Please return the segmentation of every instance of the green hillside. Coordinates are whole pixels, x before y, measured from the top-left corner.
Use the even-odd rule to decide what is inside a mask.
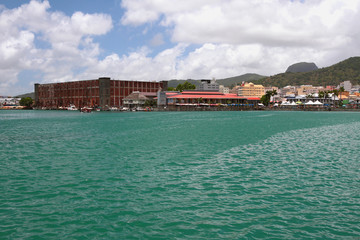
[[[188,79],[189,80],[169,80],[168,83],[168,87],[172,87],[176,88],[179,84],[183,84],[186,81],[187,81],[192,84],[193,84],[197,87],[200,86],[201,81],[200,80],[196,80]]]
[[[283,73],[261,79],[255,82],[258,84],[261,84],[265,86],[272,86],[283,87],[289,85],[309,85],[318,86],[337,85],[341,82],[349,80],[353,84],[360,84],[360,57],[352,57],[348,59],[338,63],[329,67],[319,69],[314,71],[303,73]]]
[[[299,62],[301,63],[296,63],[292,65],[287,68],[286,73],[290,72],[293,73],[304,72],[308,72],[318,70],[318,68],[315,63]]]
[[[220,85],[224,85],[226,87],[234,86],[240,84],[244,81],[245,82],[252,82],[263,78],[266,77],[261,75],[250,73],[243,75],[229,78],[221,79],[217,80],[217,81]]]
[[[20,98],[31,97],[33,99],[35,99],[35,94],[33,91],[32,93],[28,93],[16,96],[16,97]]]
[[[260,76],[262,75],[248,73],[243,75],[229,78],[222,79],[218,79],[216,80],[218,84],[223,85],[226,87],[230,87],[239,84],[244,81],[246,82],[255,81],[264,78],[264,76]],[[191,80],[170,80],[168,83],[168,87],[173,87],[175,88],[178,84],[182,84],[186,81],[190,82],[190,83],[195,85],[196,87],[200,86],[201,82],[201,80],[195,80],[189,79]]]

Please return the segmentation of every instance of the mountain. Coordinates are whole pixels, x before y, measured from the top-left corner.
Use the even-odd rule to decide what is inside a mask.
[[[360,57],[352,57],[329,67],[319,69],[314,71],[309,72],[291,73],[293,72],[283,73],[261,79],[255,82],[258,84],[261,84],[265,86],[272,86],[283,87],[289,85],[303,85],[324,86],[324,87],[329,85],[336,86],[340,83],[347,80],[351,81],[352,84],[360,84]]]
[[[246,74],[229,78],[215,80],[221,85],[223,85],[226,87],[230,87],[239,84],[244,81],[245,82],[255,81],[261,79],[265,77],[257,74],[250,73]],[[176,88],[178,84],[182,84],[186,81],[190,82],[190,83],[195,85],[196,87],[200,86],[201,82],[201,80],[197,80],[189,79],[187,80],[172,80],[168,81],[168,87],[172,87]]]
[[[168,87],[172,87],[176,88],[179,84],[183,84],[186,81],[187,81],[192,84],[193,84],[197,87],[199,87],[201,82],[201,80],[197,80],[189,79],[188,80],[169,80],[168,83]]]
[[[296,63],[292,65],[287,68],[286,73],[290,72],[293,73],[304,72],[308,72],[318,70],[318,68],[315,63],[299,62],[301,63]]]
[[[17,98],[21,98],[30,97],[33,99],[35,99],[35,94],[33,91],[32,93],[28,93],[16,96]]]
[[[234,86],[239,84],[243,82],[251,82],[264,78],[265,76],[260,75],[252,73],[248,73],[246,74],[234,77],[222,79],[217,80],[217,81],[220,85],[224,85],[226,87]]]

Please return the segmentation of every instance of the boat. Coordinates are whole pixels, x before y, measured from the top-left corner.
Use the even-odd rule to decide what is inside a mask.
[[[116,107],[110,107],[109,110],[112,111],[118,111],[120,110]]]
[[[75,105],[72,104],[66,109],[72,111],[77,111],[78,110]]]
[[[83,109],[82,107],[80,111],[86,113],[91,113],[92,112],[92,108],[88,107],[83,107]]]

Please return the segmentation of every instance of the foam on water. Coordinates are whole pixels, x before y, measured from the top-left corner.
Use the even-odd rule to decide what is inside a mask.
[[[345,236],[359,236],[359,227],[353,224],[360,220],[360,209],[359,205],[360,195],[360,166],[358,153],[360,145],[360,122],[344,124],[283,132],[255,144],[237,146],[214,157],[215,165],[222,166],[211,175],[223,175],[231,181],[224,186],[230,188],[242,186],[243,194],[239,203],[239,208],[246,202],[246,208],[245,213],[249,216],[244,218],[251,225],[252,233],[248,234],[248,229],[243,229],[242,233],[246,236],[253,236],[254,231],[259,232],[264,231],[264,236],[268,236],[288,238],[341,238]],[[288,228],[290,223],[292,227]]]

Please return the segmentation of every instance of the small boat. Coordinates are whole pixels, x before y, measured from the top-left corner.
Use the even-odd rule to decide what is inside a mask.
[[[81,112],[87,113],[91,113],[92,112],[92,108],[88,107],[83,107],[82,109],[81,107]]]
[[[110,107],[109,110],[112,111],[118,111],[120,110],[116,107]]]
[[[66,109],[72,111],[77,111],[78,110],[75,105],[72,104]]]

